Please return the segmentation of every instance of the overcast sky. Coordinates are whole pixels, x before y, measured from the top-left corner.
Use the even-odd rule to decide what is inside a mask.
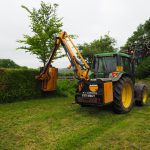
[[[58,16],[63,17],[63,22],[64,24],[63,29],[70,34],[76,34],[80,37],[74,41],[76,45],[77,44],[86,42],[90,42],[100,37],[100,36],[108,33],[117,40],[117,47],[119,47],[125,43],[127,39],[137,27],[140,24],[145,22],[150,16],[150,0],[43,0],[44,2],[59,3]],[[27,12],[21,8],[21,5],[25,5],[30,8],[39,8],[40,0],[1,0],[0,3],[0,58],[8,58],[13,60],[19,65],[31,67],[35,68],[40,66],[42,64],[36,58],[36,56],[26,53],[22,50],[15,50],[18,46],[17,39],[22,39],[22,34],[31,34],[29,27],[30,23]],[[57,67],[61,68],[66,67],[69,63],[66,57],[60,60],[58,60],[53,64]]]

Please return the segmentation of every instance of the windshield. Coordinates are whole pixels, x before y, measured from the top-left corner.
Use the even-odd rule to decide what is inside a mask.
[[[110,72],[116,71],[117,61],[116,56],[108,56],[110,57],[106,56],[108,57],[97,57],[94,59],[93,66],[93,71],[97,73],[103,73],[105,77],[109,75]]]

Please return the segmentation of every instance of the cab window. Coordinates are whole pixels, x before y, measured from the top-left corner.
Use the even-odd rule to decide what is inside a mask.
[[[126,57],[121,57],[121,64],[123,67],[125,72],[130,72],[128,73],[132,72],[132,68],[131,59]]]

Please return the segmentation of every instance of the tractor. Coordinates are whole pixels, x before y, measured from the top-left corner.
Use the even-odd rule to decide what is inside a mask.
[[[100,54],[95,54],[94,59],[90,74],[90,80],[86,81],[79,81],[79,86],[77,90],[76,97],[75,95],[76,102],[82,106],[91,105],[105,105],[111,103],[113,103],[113,108],[116,113],[124,113],[128,112],[132,109],[134,102],[138,105],[142,106],[146,104],[148,96],[147,90],[147,86],[144,84],[135,84],[135,76],[134,71],[135,69],[133,57],[129,55],[124,53],[102,53]]]
[[[135,52],[128,48],[128,54],[116,52],[112,53],[107,53],[95,54],[91,67],[87,63],[78,49],[73,42],[69,35],[65,32],[61,32],[58,36],[55,41],[55,45],[53,50],[46,65],[42,71],[36,78],[36,79],[40,80],[42,84],[41,89],[46,92],[53,91],[57,90],[57,75],[58,69],[52,66],[52,61],[60,45],[62,45],[71,64],[70,67],[72,67],[74,72],[75,77],[78,81],[75,97],[75,102],[83,106],[92,105],[101,106],[109,104],[113,104],[113,108],[116,113],[126,113],[130,111],[135,103],[138,105],[142,106],[147,103],[148,95],[148,90],[146,84],[135,84],[135,61],[134,56]]]

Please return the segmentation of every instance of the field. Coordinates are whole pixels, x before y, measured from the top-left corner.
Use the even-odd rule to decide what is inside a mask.
[[[123,115],[118,115],[113,113],[110,106],[100,107],[102,108],[94,107],[81,107],[76,104],[71,103],[75,101],[73,97],[59,98],[55,97],[55,98],[32,100],[28,101],[24,101],[7,104],[0,104],[0,150],[45,150],[62,149],[67,150],[78,149],[89,150],[93,149],[108,150],[110,149],[115,150],[150,150],[150,105],[143,107],[134,107],[130,113]]]

